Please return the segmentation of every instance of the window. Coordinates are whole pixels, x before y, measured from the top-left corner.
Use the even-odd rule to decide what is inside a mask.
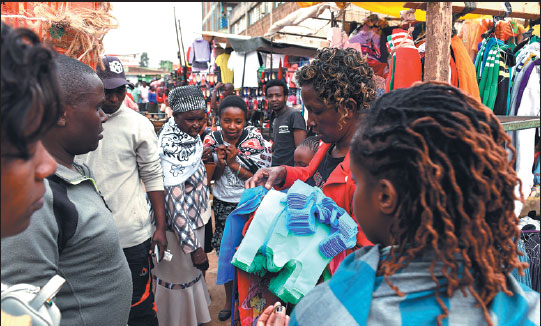
[[[238,21],[231,25],[231,30],[233,34],[239,34],[246,29],[246,22],[244,14]]]
[[[248,12],[248,19],[249,25],[251,25],[255,23],[261,19],[267,14],[270,12],[270,6],[271,4],[267,2],[261,2],[253,8]]]

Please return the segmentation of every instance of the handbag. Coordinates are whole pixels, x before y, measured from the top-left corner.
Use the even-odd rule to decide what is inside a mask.
[[[23,316],[25,315],[30,317],[32,326],[56,326],[60,325],[61,314],[58,308],[54,303],[53,300],[56,295],[65,282],[65,279],[58,275],[54,275],[42,288],[27,284],[22,283],[7,287],[9,286],[2,284],[1,297],[1,307],[3,312],[13,316]]]

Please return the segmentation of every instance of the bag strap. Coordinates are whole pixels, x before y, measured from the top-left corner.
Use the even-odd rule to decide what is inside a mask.
[[[56,295],[64,284],[66,280],[62,277],[58,275],[55,275],[43,286],[38,294],[29,302],[29,306],[38,311],[43,304],[51,302]]]
[[[69,199],[67,193],[67,187],[65,182],[58,176],[53,174],[47,178],[53,195],[53,211],[58,228],[58,237],[57,239],[58,253],[61,254],[67,243],[74,235],[76,231],[78,222],[78,213],[76,208],[73,203]]]

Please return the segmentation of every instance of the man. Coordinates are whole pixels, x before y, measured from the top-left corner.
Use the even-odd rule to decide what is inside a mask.
[[[290,166],[294,166],[294,152],[296,148],[306,137],[306,123],[301,113],[293,108],[286,106],[286,100],[288,93],[288,89],[286,83],[282,80],[275,79],[266,83],[266,97],[269,104],[269,108],[275,113],[275,118],[273,124],[273,147],[272,166],[286,165]]]
[[[98,67],[97,72],[105,87],[105,101],[101,107],[108,116],[108,122],[104,125],[103,140],[95,151],[77,158],[85,163],[93,171],[97,185],[113,214],[113,218],[120,237],[120,243],[130,267],[132,276],[133,288],[132,308],[130,312],[129,325],[158,325],[151,286],[151,259],[149,252],[157,244],[161,253],[167,249],[163,177],[156,136],[152,123],[145,117],[123,105],[127,90],[126,86],[133,86],[126,78],[122,64],[118,58],[110,56],[103,56],[104,71]],[[156,231],[152,233],[152,222],[145,195],[148,195],[155,217]]]
[[[2,280],[9,284],[27,283],[41,287],[53,276],[58,274],[67,280],[54,300],[62,313],[61,325],[114,326],[125,326],[128,319],[132,294],[131,274],[125,257],[120,246],[118,233],[115,228],[112,215],[95,185],[92,175],[87,167],[74,162],[74,157],[96,149],[101,138],[102,124],[108,118],[100,108],[105,101],[102,81],[90,67],[76,60],[63,55],[57,55],[56,60],[62,108],[62,114],[53,127],[43,138],[43,144],[59,165],[57,171],[45,181],[45,193],[42,208],[35,212],[27,230],[18,235],[2,240],[1,258]]]
[[[213,125],[215,125],[216,121],[219,121],[219,119],[215,119],[218,115],[217,109],[218,109],[219,104],[219,100],[217,100],[217,95],[219,90],[223,90],[222,91],[223,98],[235,94],[234,89],[234,85],[231,83],[226,83],[218,82],[215,87],[212,94],[211,103],[211,107],[213,114]]]
[[[148,111],[149,101],[148,97],[150,89],[146,82],[147,81],[142,81],[141,86],[139,86],[139,90],[140,98],[139,108],[140,112],[146,112]]]

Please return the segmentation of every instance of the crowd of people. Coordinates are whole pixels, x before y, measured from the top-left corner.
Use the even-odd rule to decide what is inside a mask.
[[[356,221],[355,247],[338,252],[326,267],[331,279],[316,286],[292,309],[286,309],[283,302],[269,303],[257,318],[257,326],[292,325],[478,325],[539,325],[540,294],[517,281],[510,273],[527,269],[517,245],[519,218],[514,214],[514,186],[520,182],[513,167],[515,150],[495,115],[485,105],[447,83],[427,82],[392,91],[376,99],[375,75],[366,58],[355,49],[322,48],[314,59],[298,71],[297,80],[309,118],[307,122],[298,111],[286,105],[288,85],[281,80],[270,80],[265,87],[270,109],[275,112],[272,144],[264,138],[258,128],[248,125],[249,109],[242,98],[233,94],[231,84],[222,85],[227,94],[222,100],[211,99],[221,128],[206,133],[207,109],[204,95],[198,86],[179,86],[167,93],[171,116],[157,134],[149,120],[126,105],[127,89],[135,87],[126,78],[119,58],[105,56],[97,70],[44,46],[35,34],[25,29],[14,29],[2,22],[1,77],[1,148],[2,324],[31,325],[41,317],[56,325],[140,325],[195,326],[209,323],[214,316],[223,322],[234,315],[235,281],[218,275],[217,284],[224,286],[226,300],[218,316],[209,315],[210,298],[205,278],[210,252],[215,251],[223,269],[223,258],[236,249],[223,239],[230,228],[228,216],[236,209],[246,189],[260,187],[285,191],[299,180],[319,190]],[[42,305],[21,309],[3,300],[21,283],[44,289],[58,275],[65,281],[56,294],[49,293]],[[143,85],[139,110],[157,113],[155,90]],[[318,134],[307,138],[307,127]]]

